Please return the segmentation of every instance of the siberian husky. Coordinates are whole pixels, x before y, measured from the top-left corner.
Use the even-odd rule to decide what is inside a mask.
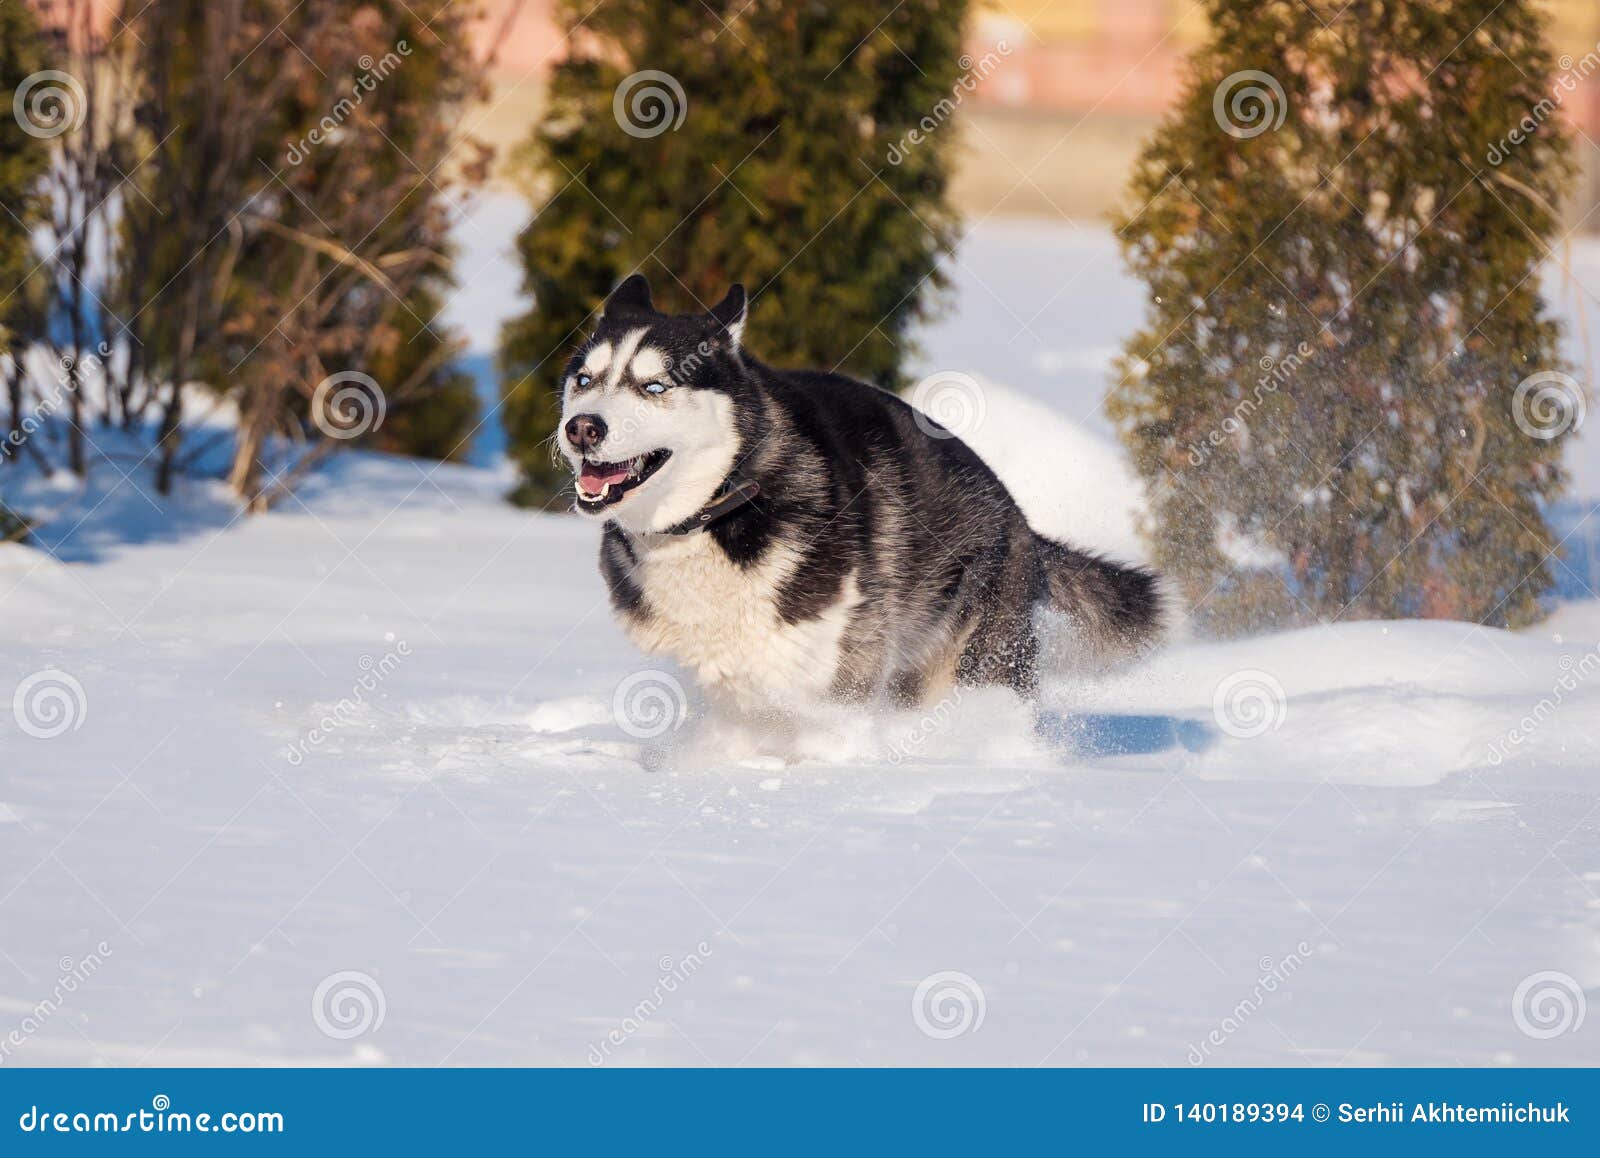
[[[609,295],[595,331],[564,370],[559,448],[575,473],[577,512],[604,523],[599,564],[621,625],[644,651],[671,658],[696,674],[709,696],[749,713],[794,709],[811,700],[916,707],[956,687],[999,684],[1031,698],[1049,662],[1104,664],[1150,648],[1162,634],[1163,609],[1156,576],[1038,535],[994,472],[960,439],[891,393],[833,373],[774,369],[743,348],[747,294],[738,284],[705,314],[682,316],[656,312],[646,279],[636,273]],[[1067,624],[1072,656],[1042,642],[1045,621]]]

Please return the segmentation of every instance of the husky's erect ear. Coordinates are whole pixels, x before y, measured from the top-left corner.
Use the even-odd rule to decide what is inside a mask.
[[[726,332],[731,345],[739,347],[747,317],[748,303],[745,289],[742,284],[735,283],[722,300],[709,310],[709,317],[719,330]]]
[[[650,310],[652,306],[651,292],[649,284],[645,276],[635,272],[618,285],[606,299],[603,312],[607,314],[629,310]]]

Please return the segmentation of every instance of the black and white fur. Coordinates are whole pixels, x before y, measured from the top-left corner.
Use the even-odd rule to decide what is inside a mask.
[[[614,608],[634,642],[695,672],[709,695],[748,711],[787,710],[825,699],[912,706],[937,699],[955,685],[1004,685],[1027,697],[1036,690],[1043,656],[1041,623],[1064,620],[1079,658],[1097,664],[1139,653],[1162,634],[1162,604],[1153,573],[1116,564],[1036,534],[999,478],[968,446],[894,395],[836,374],[769,368],[741,346],[747,298],[739,285],[705,315],[673,316],[654,311],[646,279],[634,274],[608,297],[597,330],[565,368],[560,449],[579,478],[578,511],[605,522],[600,562]],[[752,480],[760,491],[697,530],[696,517],[736,484]],[[627,469],[626,481],[601,488],[597,480]]]

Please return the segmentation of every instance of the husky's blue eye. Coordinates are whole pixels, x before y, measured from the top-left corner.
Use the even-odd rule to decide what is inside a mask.
[[[586,387],[591,380],[590,375],[583,373],[579,373],[576,380],[579,387]]]
[[[644,385],[643,389],[648,393],[656,395],[664,393],[667,388],[664,384],[658,381],[652,381]]]

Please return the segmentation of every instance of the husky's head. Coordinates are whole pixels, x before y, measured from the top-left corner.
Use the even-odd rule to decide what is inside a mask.
[[[584,515],[613,520],[635,532],[662,531],[691,517],[716,495],[736,463],[742,441],[738,408],[746,376],[740,360],[739,341],[747,310],[744,288],[736,284],[722,301],[704,314],[680,316],[655,312],[646,278],[635,273],[608,297],[596,332],[569,362],[563,377],[563,408],[557,442],[576,475],[577,510]]]

